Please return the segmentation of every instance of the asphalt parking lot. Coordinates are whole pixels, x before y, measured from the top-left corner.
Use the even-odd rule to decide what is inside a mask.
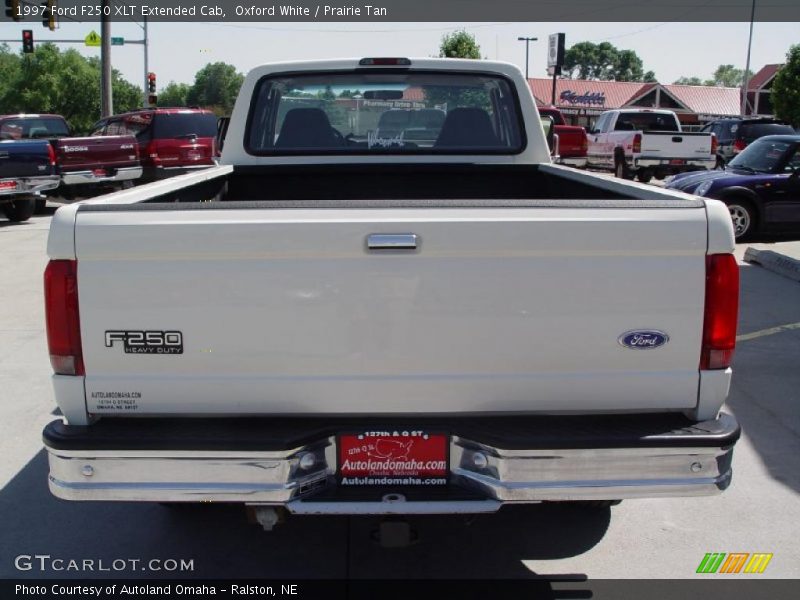
[[[213,504],[175,510],[158,505],[70,503],[51,498],[47,488],[47,466],[39,435],[43,426],[55,417],[44,329],[41,276],[46,263],[45,247],[50,214],[14,226],[0,219],[0,255],[3,259],[0,295],[0,446],[4,460],[0,462],[0,578],[82,577],[267,577],[362,578],[451,577],[521,578],[535,575],[604,578],[691,578],[706,552],[766,552],[775,554],[764,575],[735,577],[800,578],[800,368],[800,328],[779,328],[800,323],[800,284],[761,268],[742,264],[739,334],[753,334],[739,344],[734,365],[735,373],[728,408],[741,422],[745,432],[735,451],[733,487],[719,497],[627,501],[611,509],[581,509],[557,505],[505,508],[498,513],[469,520],[458,517],[422,517],[411,519],[419,541],[404,549],[382,549],[370,539],[378,519],[367,517],[293,517],[270,534],[247,522],[242,510]],[[127,570],[109,573],[87,573],[15,568],[15,557],[35,554],[68,559],[192,559],[194,571],[173,573]],[[773,250],[792,242],[768,243]]]

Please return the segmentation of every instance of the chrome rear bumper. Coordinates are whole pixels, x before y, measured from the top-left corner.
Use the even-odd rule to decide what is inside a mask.
[[[561,157],[556,161],[557,163],[576,168],[586,168],[588,160],[585,156],[583,157]]]
[[[0,181],[15,181],[16,185],[14,188],[0,189],[0,197],[20,195],[23,194],[36,194],[58,188],[61,179],[56,175],[52,176],[29,177],[17,178],[0,178]]]
[[[143,170],[141,166],[135,167],[128,167],[116,169],[113,175],[97,175],[91,170],[63,173],[61,182],[65,185],[75,185],[98,184],[113,183],[138,179],[142,176]]]
[[[505,503],[712,495],[720,492],[730,485],[732,450],[740,431],[734,418],[723,414],[718,420],[693,425],[677,434],[671,433],[632,440],[626,447],[600,441],[594,447],[510,449],[454,433],[449,447],[450,481],[446,495],[433,490],[359,489],[356,497],[336,485],[336,436],[324,436],[287,450],[270,451],[248,450],[180,449],[178,444],[169,444],[173,448],[150,449],[74,448],[79,439],[63,444],[64,437],[53,431],[69,430],[70,426],[51,424],[44,432],[50,463],[49,487],[54,496],[68,500],[188,502],[230,502],[284,506],[291,512],[307,514],[420,514],[466,512],[492,512]],[[586,442],[585,446],[598,437],[595,430]],[[315,460],[305,459],[301,465],[302,456],[312,454]],[[91,430],[92,426],[71,429]]]

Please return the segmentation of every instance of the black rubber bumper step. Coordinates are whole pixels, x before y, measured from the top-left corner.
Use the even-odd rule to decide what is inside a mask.
[[[725,447],[733,445],[739,438],[741,431],[735,417],[722,413],[718,419],[696,423],[679,414],[575,416],[486,416],[432,417],[424,415],[375,418],[352,417],[270,418],[104,418],[89,426],[66,425],[60,419],[47,425],[42,434],[47,448],[59,450],[184,450],[283,451],[306,446],[343,432],[394,429],[411,429],[441,432],[500,449],[510,450],[675,447]]]

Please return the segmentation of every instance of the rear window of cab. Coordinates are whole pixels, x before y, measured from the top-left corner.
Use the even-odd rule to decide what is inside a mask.
[[[516,154],[523,150],[525,141],[518,101],[512,84],[502,76],[478,73],[435,73],[407,71],[381,72],[359,72],[342,73],[311,73],[268,76],[258,82],[254,93],[245,141],[246,150],[253,155],[347,154]]]

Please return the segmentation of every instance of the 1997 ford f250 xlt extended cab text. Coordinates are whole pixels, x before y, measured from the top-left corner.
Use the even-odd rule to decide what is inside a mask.
[[[445,59],[356,59],[266,65],[248,74],[233,111],[220,166],[61,208],[51,222],[45,283],[48,337],[57,402],[66,418],[45,427],[52,494],[70,500],[189,502],[209,501],[254,504],[266,524],[277,507],[301,514],[496,512],[503,504],[713,494],[728,487],[739,427],[733,417],[719,412],[729,390],[738,304],[738,274],[730,216],[723,203],[553,166],[532,95],[517,67],[502,63]],[[415,135],[375,133],[387,110],[443,111],[442,121],[415,119]]]

